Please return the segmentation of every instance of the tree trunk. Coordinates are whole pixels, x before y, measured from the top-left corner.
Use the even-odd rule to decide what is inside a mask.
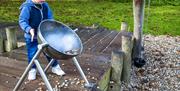
[[[133,0],[133,7],[134,21],[134,31],[133,33],[135,34],[133,34],[135,38],[134,50],[133,51],[133,58],[142,58],[141,49],[142,51],[142,44],[143,30],[142,32],[143,28],[144,14],[144,12],[145,0]]]

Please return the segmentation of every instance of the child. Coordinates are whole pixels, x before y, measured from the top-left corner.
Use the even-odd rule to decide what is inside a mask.
[[[24,35],[26,43],[28,58],[28,62],[29,64],[31,60],[35,54],[37,50],[38,41],[37,40],[37,30],[39,25],[42,20],[47,19],[53,19],[53,16],[51,11],[48,5],[45,1],[46,0],[26,0],[21,6],[20,8],[21,12],[19,16],[19,24],[23,31],[24,31]],[[61,69],[56,59],[53,64],[52,62],[52,72],[58,75],[65,75],[64,71]],[[29,70],[28,79],[31,80],[35,80],[36,78],[36,73],[37,73],[35,64],[33,64],[33,65],[30,71]],[[45,55],[49,62],[51,60],[51,59],[52,58],[47,55]]]

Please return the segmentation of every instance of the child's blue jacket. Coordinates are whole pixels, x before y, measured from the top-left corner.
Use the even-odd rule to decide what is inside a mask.
[[[29,32],[31,28],[35,29],[35,34],[34,38],[37,38],[37,30],[39,25],[42,20],[47,19],[53,19],[53,15],[47,3],[45,2],[41,4],[42,9],[41,7],[41,9],[36,6],[35,5],[32,1],[33,0],[27,0],[21,5],[20,9],[21,11],[19,17],[19,24],[23,31],[25,32],[24,37],[27,38],[31,38],[31,36]]]

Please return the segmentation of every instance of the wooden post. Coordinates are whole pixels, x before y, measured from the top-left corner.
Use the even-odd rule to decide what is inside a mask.
[[[5,47],[6,51],[8,51],[8,52],[16,48],[17,48],[17,42],[16,31],[16,27],[10,27],[6,28],[6,30],[7,42],[5,44],[7,45],[5,46],[6,48]]]
[[[2,34],[2,30],[0,28],[0,53],[4,52],[4,39]]]
[[[127,31],[128,30],[127,27],[128,29],[128,24],[125,22],[121,22],[121,31]]]
[[[140,58],[142,57],[141,53],[142,45],[142,41],[143,31],[142,33],[143,26],[144,16],[144,12],[145,0],[133,0],[133,7],[134,21],[134,34],[133,34],[135,38],[135,42],[134,46],[135,45],[133,49],[134,49],[133,52],[133,59],[136,58]]]
[[[128,84],[129,84],[130,80],[131,65],[131,60],[132,60],[131,56],[132,52],[132,42],[133,44],[132,39],[132,35],[129,33],[125,32],[124,34],[123,32],[122,39],[122,51],[125,53],[124,58],[123,64],[122,79],[121,80]]]
[[[104,74],[101,80],[98,82],[99,88],[98,88],[99,90],[95,90],[95,91],[99,91],[100,90],[100,91],[107,91],[108,90],[108,86],[110,81],[110,75],[111,75],[111,68],[109,68]],[[94,90],[93,91],[94,91]]]
[[[112,70],[111,77],[111,81],[109,85],[109,90],[107,91],[120,91],[121,87],[121,78],[123,66],[123,61],[124,53],[121,51],[114,51],[112,52],[111,63]]]

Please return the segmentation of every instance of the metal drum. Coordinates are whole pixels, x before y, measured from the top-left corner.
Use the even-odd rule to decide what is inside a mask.
[[[86,77],[75,56],[76,56],[81,53],[83,48],[82,43],[80,39],[76,33],[70,28],[64,24],[54,20],[45,20],[41,22],[38,28],[38,35],[42,43],[38,45],[38,49],[31,61],[26,68],[26,69],[22,75],[18,82],[13,90],[13,91],[17,91],[20,87],[32,66],[34,62],[37,67],[37,71],[38,70],[45,84],[48,89],[48,91],[53,91],[53,89],[49,82],[45,73],[51,64],[54,60],[55,59],[67,59],[72,58],[73,61],[78,70],[85,81],[85,87],[90,88],[94,88],[96,85],[93,83],[89,83],[89,82]],[[38,60],[38,56],[42,51],[43,49],[47,54],[53,58],[49,63],[44,70],[42,68]]]
[[[41,22],[38,28],[38,35],[42,43],[47,43],[48,45],[44,50],[48,55],[55,59],[68,59],[73,57],[76,56],[81,53],[83,48],[82,43],[78,35],[70,28],[64,24],[60,22],[53,20],[45,20]]]

